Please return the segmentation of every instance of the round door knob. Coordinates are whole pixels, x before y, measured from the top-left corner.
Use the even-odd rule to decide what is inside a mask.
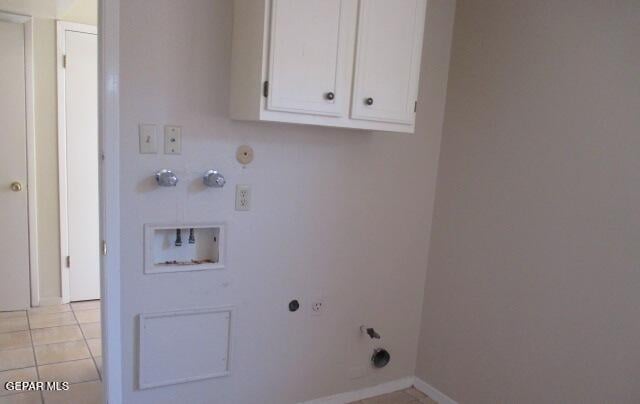
[[[332,92],[328,92],[325,96],[327,100],[334,100],[335,96],[336,95]]]
[[[11,183],[10,187],[13,192],[18,192],[22,191],[23,187],[21,183],[16,181]]]
[[[374,99],[372,98],[368,98],[365,100],[365,104],[369,106],[373,105],[374,103]]]

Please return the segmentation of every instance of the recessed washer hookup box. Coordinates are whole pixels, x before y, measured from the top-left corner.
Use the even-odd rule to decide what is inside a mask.
[[[144,229],[144,243],[145,247],[144,268],[144,273],[148,274],[212,270],[220,270],[225,268],[225,224],[145,224]]]

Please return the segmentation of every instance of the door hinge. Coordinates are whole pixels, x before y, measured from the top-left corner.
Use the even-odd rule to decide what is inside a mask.
[[[414,113],[417,112],[417,106],[418,102],[416,101],[415,100],[414,109]]]
[[[267,81],[266,80],[263,84],[263,95],[265,98],[268,97],[269,93],[269,82]]]
[[[62,56],[62,64],[63,68],[66,68],[67,66],[67,56],[66,54]]]
[[[71,267],[71,258],[70,256],[66,256],[66,267],[69,268]]]
[[[103,240],[102,243],[101,248],[101,252],[103,256],[106,256],[107,254],[107,242]]]

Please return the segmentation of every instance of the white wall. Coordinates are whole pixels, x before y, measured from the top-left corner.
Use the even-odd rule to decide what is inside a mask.
[[[445,123],[426,288],[418,376],[462,403],[640,403],[640,349],[639,243],[640,237],[640,3],[636,0],[601,1],[597,0],[459,0],[457,9]]]
[[[98,21],[98,0],[76,0],[65,12],[62,16],[61,20],[80,23],[97,26]]]
[[[121,2],[121,159],[123,371],[125,402],[148,403],[291,403],[368,386],[414,374],[437,163],[444,106],[454,1],[430,0],[419,116],[416,135],[366,132],[279,124],[232,122],[228,117],[232,1],[129,0]],[[237,307],[231,377],[144,391],[136,391],[137,351],[137,315],[141,313],[233,303]],[[228,269],[222,272],[152,275],[143,275],[143,223],[217,221],[228,222]],[[137,130],[139,122],[183,125],[183,156],[139,155]],[[347,377],[350,367],[367,366],[372,346],[358,339],[358,325],[364,322],[377,327],[393,357],[388,368],[353,381]],[[208,168],[220,169],[230,181],[223,190],[202,190],[196,185],[201,174]],[[253,186],[253,211],[234,212],[234,187],[239,183]],[[175,168],[182,180],[176,189],[156,189],[152,175],[159,168]],[[244,143],[254,146],[256,160],[244,170],[235,160],[235,148]],[[326,312],[320,317],[309,316],[310,297],[326,296]],[[287,304],[292,298],[302,299],[302,312],[288,313]]]

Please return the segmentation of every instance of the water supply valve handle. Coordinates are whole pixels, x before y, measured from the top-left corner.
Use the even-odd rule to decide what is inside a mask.
[[[218,188],[222,188],[226,184],[226,180],[223,175],[216,170],[208,170],[204,175],[203,180],[204,184],[209,187]]]
[[[174,187],[178,184],[178,179],[176,175],[171,170],[163,169],[159,171],[154,175],[159,186],[164,187]]]

